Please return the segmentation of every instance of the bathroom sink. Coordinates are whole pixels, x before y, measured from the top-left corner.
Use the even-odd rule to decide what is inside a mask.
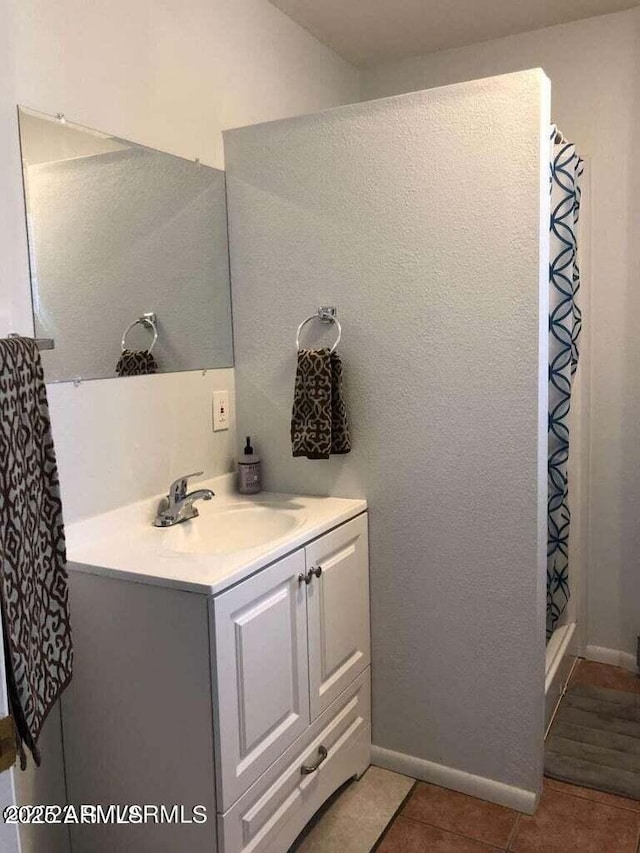
[[[366,510],[366,501],[330,497],[283,494],[263,492],[254,496],[240,496],[235,491],[235,475],[228,474],[198,482],[198,488],[210,488],[216,495],[210,500],[196,502],[199,516],[173,526],[163,528],[154,526],[159,503],[165,494],[158,494],[134,503],[72,523],[66,529],[68,562],[76,571],[177,588],[186,591],[215,595],[258,570]]]
[[[200,517],[191,520],[162,531],[164,548],[172,552],[186,554],[225,554],[249,549],[268,544],[290,534],[305,522],[305,513],[284,503],[260,504],[230,503],[212,511],[200,504]]]

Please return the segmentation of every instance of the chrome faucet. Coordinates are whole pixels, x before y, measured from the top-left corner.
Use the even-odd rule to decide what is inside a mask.
[[[187,482],[189,478],[202,476],[203,472],[197,472],[180,477],[171,484],[168,495],[160,503],[154,525],[158,527],[169,527],[196,517],[200,514],[197,508],[192,505],[198,500],[210,500],[214,496],[214,492],[206,488],[187,493]]]

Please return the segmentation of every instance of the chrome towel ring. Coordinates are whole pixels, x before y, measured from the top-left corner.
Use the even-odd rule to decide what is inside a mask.
[[[153,312],[143,314],[127,327],[124,332],[121,343],[122,352],[126,351],[126,339],[127,335],[135,326],[139,324],[143,325],[152,331],[153,335],[153,339],[151,345],[144,351],[151,353],[158,339],[158,335],[156,323],[157,321],[156,314]]]
[[[302,330],[305,325],[313,320],[318,320],[323,323],[334,323],[337,329],[337,338],[330,350],[330,354],[334,352],[340,342],[342,332],[341,325],[336,316],[338,310],[333,306],[323,306],[318,308],[316,313],[308,317],[298,326],[296,336],[296,349],[300,351],[300,335]]]

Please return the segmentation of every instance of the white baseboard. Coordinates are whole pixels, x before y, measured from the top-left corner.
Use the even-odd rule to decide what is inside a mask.
[[[575,658],[575,652],[573,651],[576,626],[576,622],[566,624],[561,628],[556,630],[547,645],[546,651],[545,670],[545,696],[549,693],[551,687],[563,662],[564,658],[571,654]]]
[[[548,734],[549,729],[565,690],[574,667],[577,661],[576,652],[576,622],[567,624],[556,630],[547,644],[545,664],[545,740]]]
[[[491,779],[474,775],[443,765],[373,745],[371,749],[371,763],[376,766],[457,791],[491,802],[506,806],[528,814],[534,814],[540,796],[534,792],[501,783]]]
[[[638,669],[635,656],[632,654],[609,648],[587,645],[585,651],[585,658],[592,661],[603,663],[615,666],[621,667],[632,672],[637,673]]]

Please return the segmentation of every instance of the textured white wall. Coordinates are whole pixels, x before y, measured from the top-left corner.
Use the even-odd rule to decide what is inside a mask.
[[[235,427],[233,410],[228,431],[212,433],[212,395],[215,390],[228,390],[232,400],[234,393],[234,369],[161,374],[154,377],[137,377],[121,380],[117,392],[117,405],[114,412],[114,397],[103,387],[119,380],[88,381],[75,388],[67,383],[48,385],[49,404],[55,416],[52,422],[59,470],[73,474],[81,481],[78,488],[64,488],[64,506],[66,517],[76,519],[108,510],[165,490],[170,482],[181,474],[202,470],[224,473],[235,450]],[[78,428],[77,410],[83,411],[82,429]],[[72,392],[74,396],[73,405],[67,405]]]
[[[264,0],[179,0],[95,3],[82,0],[26,0],[0,4],[0,330],[32,333],[16,114],[17,103],[48,113],[64,112],[70,120],[185,157],[199,156],[203,162],[223,169],[221,129],[354,101],[358,96],[358,72]],[[232,390],[231,375],[210,371],[205,379],[194,373],[178,387],[168,377],[144,377],[127,382],[109,379],[80,386],[60,385],[51,394],[51,405],[67,521],[165,489],[170,472],[203,469],[209,473],[230,467],[232,455],[228,432],[211,435],[209,428],[211,391],[217,381]],[[0,775],[0,799],[11,794],[5,786],[10,774]],[[184,429],[178,430],[179,406]]]
[[[584,390],[590,397],[590,449],[587,564],[587,646],[635,653],[635,638],[640,631],[640,456],[638,452],[640,413],[640,340],[636,321],[640,313],[640,158],[640,8],[367,69],[362,75],[362,95],[371,99],[540,65],[552,80],[552,117],[588,160],[589,234],[583,233],[585,247],[589,244],[590,300],[586,317],[590,339],[590,367]]]
[[[366,497],[370,504],[372,626],[374,655],[374,741],[377,745],[531,791],[539,789],[541,770],[544,646],[544,527],[546,418],[538,419],[540,278],[547,274],[546,238],[541,236],[541,204],[548,220],[548,80],[533,71],[231,131],[225,134],[232,269],[239,435],[252,434],[263,457],[268,489]],[[322,462],[291,458],[289,435],[297,324],[321,304],[337,304],[342,323],[346,386],[353,428],[353,453]]]
[[[186,6],[174,0],[161,4],[148,0],[134,4],[116,0],[107,6],[76,0],[52,3],[47,0],[26,0],[3,9],[7,22],[6,32],[12,49],[6,57],[7,73],[3,80],[3,108],[0,114],[0,137],[5,155],[0,176],[0,209],[8,224],[0,234],[0,320],[3,304],[7,306],[2,334],[11,329],[29,334],[32,330],[15,105],[21,103],[47,113],[64,112],[70,120],[186,157],[200,156],[203,163],[223,167],[221,128],[317,109],[357,99],[359,73],[264,0],[191,0]],[[146,453],[121,443],[118,456],[106,458],[101,452],[136,414],[123,403],[131,398],[118,380],[102,380],[98,391],[101,417],[83,404],[92,394],[79,394],[70,384],[57,391],[51,403],[68,521],[74,517],[71,508],[80,502],[71,495],[81,495],[83,516],[104,508],[104,491],[133,500],[166,487],[167,466],[149,470],[149,460],[166,453],[163,423],[172,418],[173,400],[163,394],[170,388],[153,377],[137,382],[156,413],[159,425],[146,436]],[[211,475],[232,465],[227,438],[218,433],[214,449],[210,438],[191,450],[199,467]],[[90,466],[79,466],[72,450],[78,441],[93,443]],[[185,409],[202,407],[201,391],[209,397],[210,387],[191,383],[196,398],[184,400]],[[67,432],[56,427],[61,423],[70,424]]]

